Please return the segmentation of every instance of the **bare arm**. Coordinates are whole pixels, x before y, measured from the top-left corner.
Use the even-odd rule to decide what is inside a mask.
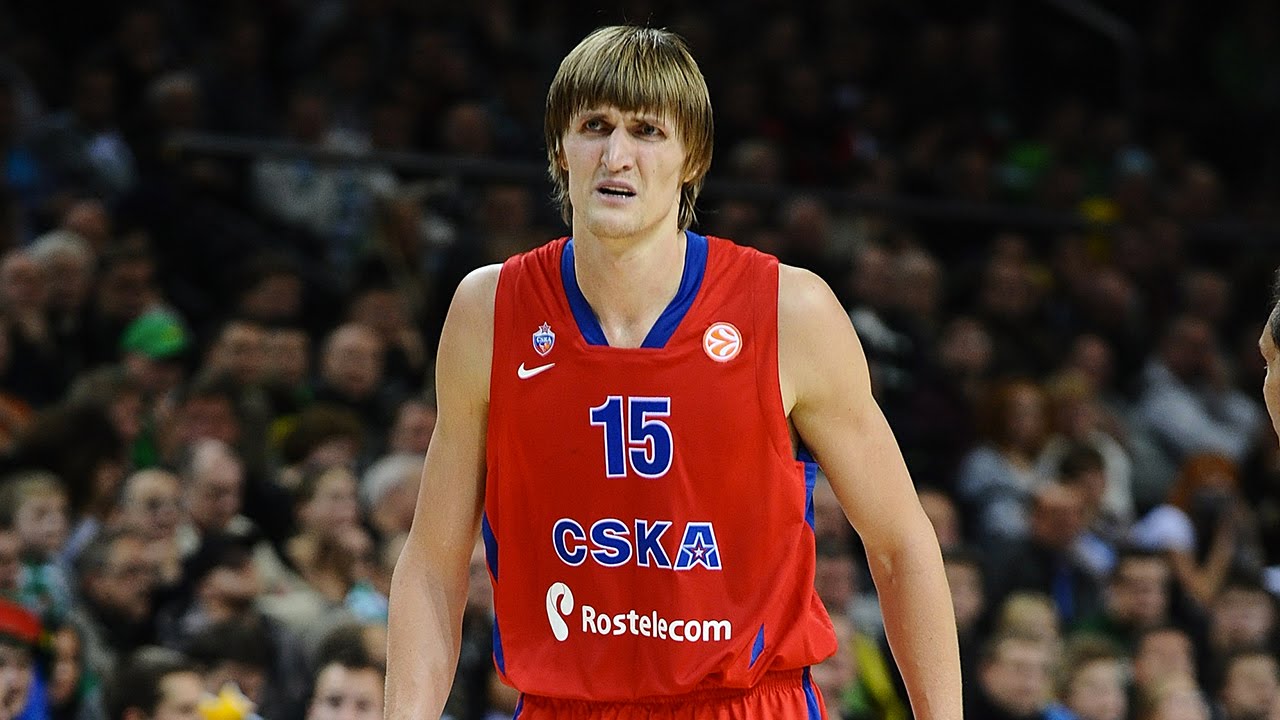
[[[824,282],[807,271],[785,266],[780,268],[779,309],[780,370],[784,404],[795,430],[824,470],[846,514],[863,540],[883,611],[887,636],[906,685],[915,717],[924,720],[957,720],[962,717],[960,664],[954,615],[936,536],[921,507],[894,436],[872,395],[866,357],[845,312]]]
[[[433,720],[440,717],[452,683],[460,650],[462,617],[467,595],[469,561],[478,530],[484,495],[485,453],[494,302],[499,267],[491,266],[473,272],[459,285],[442,331],[437,362],[438,421],[427,454],[413,524],[396,565],[391,583],[385,717],[389,720]]]

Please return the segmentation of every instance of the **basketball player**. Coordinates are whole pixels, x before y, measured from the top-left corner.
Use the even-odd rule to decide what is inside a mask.
[[[478,529],[484,539],[495,607],[494,662],[503,679],[522,693],[517,718],[719,718],[793,720],[824,717],[823,703],[807,669],[836,651],[833,627],[814,590],[813,464],[796,460],[807,452],[820,463],[867,548],[892,645],[918,719],[960,718],[960,675],[954,618],[936,538],[914,491],[895,439],[871,395],[865,356],[840,304],[818,277],[747,248],[687,231],[712,152],[712,118],[705,81],[681,39],[663,30],[612,26],[592,33],[564,59],[550,90],[545,121],[550,169],[572,235],[468,276],[459,286],[440,339],[438,369],[439,414],[410,535],[395,572],[391,600],[387,718],[398,720],[436,719],[446,698],[457,658],[471,544]]]

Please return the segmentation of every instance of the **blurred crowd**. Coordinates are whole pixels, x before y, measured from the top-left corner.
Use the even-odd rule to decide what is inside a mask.
[[[545,184],[430,175],[384,162],[327,163],[313,156],[192,153],[171,142],[182,132],[279,141],[318,150],[408,152],[545,165],[542,120],[544,92],[562,54],[596,25],[633,20],[684,33],[707,76],[716,113],[716,158],[695,229],[758,247],[823,276],[846,304],[871,363],[875,393],[893,426],[944,548],[961,637],[970,718],[1276,720],[1280,715],[1276,596],[1280,591],[1280,452],[1258,398],[1264,369],[1255,345],[1270,306],[1280,185],[1280,8],[1265,0],[1206,3],[1176,0],[1121,11],[1134,47],[1121,49],[1051,3],[905,1],[684,3],[633,0],[604,11],[561,1],[244,0],[215,3],[148,0],[122,3],[6,3],[0,13],[0,720],[137,720],[142,717],[287,720],[380,718],[388,579],[413,513],[419,472],[435,420],[430,364],[447,300],[464,273],[565,233]],[[842,650],[814,672],[835,718],[894,720],[911,716],[883,636],[864,558],[833,497],[818,488],[818,591],[832,613]],[[476,551],[457,682],[447,712],[455,720],[510,716],[516,696],[496,679],[491,660],[492,603],[482,549]],[[832,200],[842,191],[864,198],[911,198],[922,211],[895,212]]]

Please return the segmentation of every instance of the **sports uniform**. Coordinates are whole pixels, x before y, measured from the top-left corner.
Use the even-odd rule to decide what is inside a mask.
[[[518,717],[624,718],[637,717],[823,718],[822,701],[806,669],[835,652],[836,641],[827,615],[813,588],[812,491],[816,468],[794,458],[778,382],[778,264],[775,258],[729,242],[688,232],[681,287],[640,348],[610,348],[575,279],[572,240],[564,238],[507,261],[500,275],[495,302],[483,534],[495,601],[494,661],[504,678],[523,693]]]

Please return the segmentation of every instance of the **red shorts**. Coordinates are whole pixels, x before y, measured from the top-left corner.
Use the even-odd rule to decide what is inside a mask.
[[[637,702],[600,702],[562,699],[522,694],[513,720],[824,720],[826,716],[822,696],[810,678],[808,669],[770,673],[750,689],[717,689],[694,692],[690,694]]]

